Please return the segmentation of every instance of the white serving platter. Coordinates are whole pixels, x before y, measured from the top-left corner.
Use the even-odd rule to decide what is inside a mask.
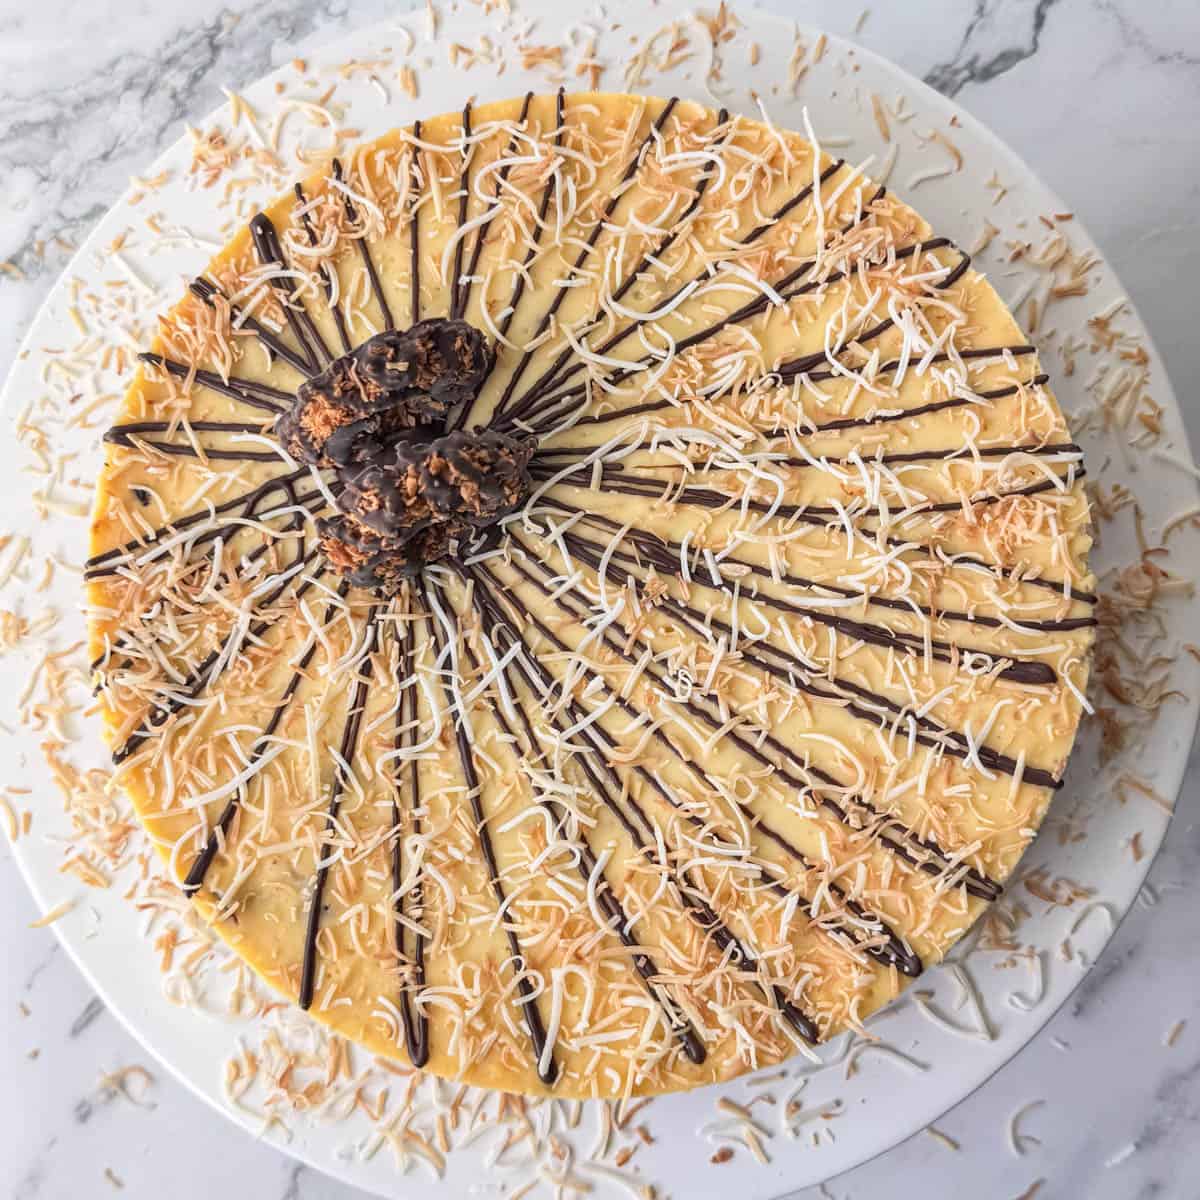
[[[0,604],[32,617],[52,605],[61,617],[52,634],[0,659],[0,717],[15,729],[5,746],[6,783],[31,788],[39,799],[34,831],[14,847],[30,886],[45,909],[73,902],[53,928],[105,1003],[171,1072],[253,1134],[278,1139],[282,1151],[384,1197],[428,1196],[446,1200],[511,1195],[535,1175],[536,1162],[499,1160],[486,1134],[450,1154],[439,1183],[422,1164],[374,1153],[370,1121],[289,1120],[290,1141],[264,1125],[253,1104],[230,1105],[223,1084],[224,1061],[254,1027],[183,1008],[165,984],[142,918],[122,896],[124,886],[90,890],[60,870],[73,827],[60,806],[40,746],[47,736],[30,707],[45,684],[44,651],[69,648],[83,636],[78,575],[60,567],[42,591],[42,562],[48,553],[78,565],[86,554],[86,520],[68,510],[86,503],[100,459],[100,435],[123,384],[115,372],[97,367],[99,345],[129,339],[126,326],[91,308],[79,327],[80,299],[123,277],[147,328],[227,235],[269,192],[252,187],[232,193],[189,172],[193,141],[185,136],[144,173],[169,176],[151,189],[137,185],[101,220],[49,297],[26,339],[2,396],[8,420],[31,413],[77,454],[60,480],[31,473],[30,436],[0,440],[0,504],[11,540],[0,549],[0,578],[28,541],[28,554],[0,589]],[[656,1101],[646,1115],[656,1141],[641,1148],[622,1181],[585,1168],[601,1113],[584,1105],[577,1128],[561,1134],[578,1146],[580,1171],[602,1198],[653,1182],[660,1196],[770,1200],[845,1171],[918,1131],[978,1087],[1033,1038],[1076,987],[1137,895],[1170,817],[1140,792],[1117,804],[1110,784],[1128,769],[1169,802],[1179,788],[1196,720],[1200,663],[1181,653],[1170,677],[1182,694],[1115,759],[1101,767],[1098,730],[1085,730],[1047,828],[1021,866],[1093,891],[1072,905],[1050,905],[1021,892],[1025,915],[1016,934],[1026,957],[964,947],[921,980],[931,1015],[908,996],[870,1024],[888,1049],[871,1051],[838,1039],[820,1069],[796,1060],[765,1087],[753,1078]],[[624,91],[624,67],[638,46],[666,49],[673,21],[692,38],[694,52],[672,71],[647,70],[638,90],[687,97],[759,116],[755,90],[776,124],[800,129],[805,105],[823,145],[881,175],[940,230],[969,248],[987,222],[1036,245],[1046,233],[1037,216],[1068,210],[1014,153],[969,115],[880,57],[753,9],[739,10],[732,38],[718,48],[719,81],[711,77],[708,38],[688,7],[666,0],[611,12],[578,0],[515,0],[512,13],[464,2],[439,7],[435,31],[423,11],[351,35],[241,92],[257,118],[231,126],[236,106],[195,121],[198,129],[225,128],[235,143],[280,140],[290,163],[277,185],[300,173],[291,150],[329,145],[329,128],[311,123],[321,87],[304,88],[304,77],[336,83],[341,122],[369,137],[418,117],[558,84],[546,69],[522,70],[517,44],[567,44],[563,72],[568,89],[585,86],[573,69],[596,37],[595,57],[609,66],[600,86]],[[1160,360],[1131,306],[1112,319],[1147,348],[1154,397],[1163,410],[1159,456],[1125,448],[1125,435],[1104,435],[1090,419],[1081,433],[1093,474],[1136,491],[1150,532],[1198,502],[1182,420]],[[1066,227],[1074,252],[1094,254],[1089,295],[1056,303],[1044,326],[1053,385],[1068,414],[1093,412],[1102,357],[1078,348],[1079,368],[1068,375],[1062,350],[1094,314],[1122,298],[1120,284],[1076,221]],[[742,1103],[766,1090],[778,1101],[754,1110],[767,1131],[765,1165],[744,1150],[720,1169],[712,1166],[714,1105],[721,1095]],[[1009,300],[1040,296],[1045,276],[1021,263],[1007,265],[1002,235],[978,261]],[[1175,656],[1197,625],[1194,602],[1166,604],[1153,651]],[[1106,527],[1094,561],[1102,578],[1137,556],[1131,520]],[[95,766],[104,761],[98,726],[80,712],[69,720],[74,761]],[[1185,528],[1171,541],[1175,558],[1194,561],[1200,538]],[[407,97],[396,74],[405,62],[417,70],[419,97]],[[455,42],[476,56],[470,71],[448,65]],[[143,222],[153,213],[172,236],[151,240]],[[70,420],[103,394],[113,398],[86,421]],[[890,140],[884,140],[871,97],[884,105]],[[928,136],[936,129],[961,153],[961,168],[944,142]],[[801,1106],[794,1120],[782,1118],[791,1095]],[[1138,833],[1143,857],[1137,862],[1128,845]],[[793,87],[793,62],[808,64]],[[553,1195],[548,1182],[529,1194]]]

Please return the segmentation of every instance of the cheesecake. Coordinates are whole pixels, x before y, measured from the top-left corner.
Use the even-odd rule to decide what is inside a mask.
[[[688,1089],[773,1064],[862,1022],[943,957],[1005,887],[1061,784],[1083,705],[1096,607],[1083,462],[1035,349],[967,253],[890,191],[804,134],[675,98],[558,92],[463,108],[353,147],[254,216],[162,319],[105,441],[86,575],[92,669],[117,776],[173,880],[240,958],[282,995],[369,1051],[457,1081],[525,1093],[604,1099]]]

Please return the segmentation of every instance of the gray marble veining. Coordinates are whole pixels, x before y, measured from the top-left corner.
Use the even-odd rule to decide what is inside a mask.
[[[1200,234],[1193,215],[1200,190],[1200,11],[1192,0],[912,0],[872,6],[856,37],[963,103],[1018,149],[1091,228],[1126,284],[1165,356],[1184,403],[1193,444],[1200,444],[1200,410],[1190,385],[1200,374],[1200,341],[1194,334],[1195,279],[1200,277]],[[924,1134],[809,1195],[848,1200],[912,1194],[1010,1200],[1042,1180],[1037,1200],[1192,1200],[1200,1194],[1191,1156],[1200,1134],[1200,827],[1197,823],[1200,758],[1194,753],[1179,809],[1145,894],[1074,999],[1015,1061],[937,1125],[962,1146],[959,1152]],[[25,279],[0,278],[0,363],[8,363],[33,313],[67,260],[55,237],[74,243],[180,128],[219,103],[221,85],[240,87],[314,42],[398,13],[388,0],[230,0],[219,8],[178,0],[44,0],[35,6],[0,0],[0,256],[17,264]],[[0,1195],[29,1200],[124,1195],[196,1200],[218,1194],[285,1200],[352,1200],[363,1195],[254,1142],[160,1072],[145,1108],[100,1085],[106,1072],[148,1058],[93,996],[49,931],[27,929],[35,908],[6,850],[0,852],[0,955],[0,1107],[6,1143],[0,1158]],[[769,5],[806,22],[848,34],[863,7],[838,0],[773,0]],[[1015,1110],[1035,1098],[1043,1101],[1022,1126],[1041,1141],[1016,1159],[1006,1146],[1005,1125]],[[1189,1020],[1173,1049],[1162,1045],[1168,1028]]]
[[[1011,70],[1037,53],[1048,13],[1059,0],[976,0],[973,13],[965,28],[960,44],[951,60],[938,63],[924,73],[924,81],[947,96],[956,97],[967,85],[982,85]]]

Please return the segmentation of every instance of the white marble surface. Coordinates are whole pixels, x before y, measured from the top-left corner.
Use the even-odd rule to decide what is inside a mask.
[[[1189,385],[1200,375],[1200,341],[1193,332],[1200,239],[1193,215],[1200,193],[1200,12],[1194,0],[893,0],[870,9],[855,37],[952,95],[1014,145],[1085,221],[1118,271],[1162,350],[1185,409],[1193,442],[1200,445],[1200,408]],[[937,1124],[961,1149],[922,1135],[826,1186],[826,1197],[970,1194],[980,1200],[1015,1198],[1042,1179],[1038,1200],[1200,1197],[1190,1152],[1200,1138],[1200,831],[1197,824],[1200,759],[1195,753],[1173,826],[1150,878],[1152,884],[1074,999],[1011,1065]],[[219,102],[221,85],[239,87],[316,41],[398,12],[389,0],[233,0],[218,10],[189,0],[43,0],[37,5],[0,0],[0,258],[16,262],[26,278],[0,277],[0,364],[6,366],[34,312],[67,259],[54,237],[77,241],[158,149]],[[0,1113],[0,1195],[17,1200],[166,1195],[182,1200],[218,1195],[288,1200],[350,1200],[363,1194],[293,1163],[268,1144],[256,1144],[162,1073],[96,1001],[49,931],[28,929],[35,908],[6,848],[0,854]],[[850,33],[862,7],[839,0],[773,0],[770,6],[836,32]],[[133,1063],[150,1065],[157,1077],[142,1108],[99,1084],[103,1074]],[[1021,1129],[1042,1139],[1018,1159],[1007,1146],[1006,1125],[1014,1110],[1037,1098]],[[1169,1027],[1189,1020],[1172,1049],[1162,1043]]]

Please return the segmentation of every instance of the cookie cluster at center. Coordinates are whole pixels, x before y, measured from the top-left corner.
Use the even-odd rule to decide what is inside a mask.
[[[528,465],[534,444],[497,430],[449,428],[447,423],[471,404],[492,368],[493,354],[483,334],[462,320],[426,319],[405,331],[388,330],[373,337],[301,385],[292,408],[277,419],[276,432],[290,455],[315,467],[333,470],[337,515],[318,521],[321,550],[329,563],[355,585],[389,596],[426,564],[456,554],[481,531],[520,506],[529,493]]]

